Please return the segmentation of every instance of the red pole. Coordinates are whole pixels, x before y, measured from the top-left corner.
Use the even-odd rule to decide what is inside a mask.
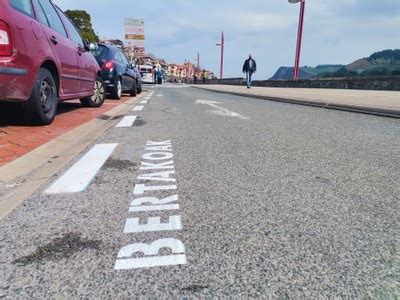
[[[297,41],[296,52],[295,62],[294,75],[294,80],[298,80],[299,78],[299,73],[300,57],[302,41],[303,28],[304,20],[305,4],[305,0],[301,0],[301,4],[300,11],[298,29]]]
[[[223,73],[224,59],[224,34],[222,30],[221,41],[221,58],[220,75],[220,79],[224,78],[223,77]]]

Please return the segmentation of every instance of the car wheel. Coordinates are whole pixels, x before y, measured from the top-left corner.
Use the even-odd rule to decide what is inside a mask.
[[[80,99],[81,102],[83,106],[88,107],[101,107],[104,102],[106,98],[105,86],[103,80],[99,77],[97,77],[94,86],[94,92],[93,96]]]
[[[51,123],[54,119],[56,114],[58,101],[57,88],[53,75],[48,70],[44,68],[40,68],[35,82],[31,96],[27,101],[23,103],[23,110],[26,112],[28,119],[34,123],[42,125],[47,125]]]
[[[121,99],[122,95],[122,86],[121,79],[118,79],[116,86],[113,89],[112,87],[111,94],[112,98],[117,100]]]
[[[135,81],[134,81],[132,89],[130,92],[130,96],[132,97],[136,97],[137,93],[137,85]]]
[[[137,94],[141,94],[142,92],[142,85],[140,84],[137,89]]]

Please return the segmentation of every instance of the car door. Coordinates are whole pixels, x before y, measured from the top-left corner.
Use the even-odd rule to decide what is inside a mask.
[[[77,50],[75,44],[68,38],[67,33],[62,22],[53,5],[49,0],[34,0],[35,7],[38,11],[37,14],[50,46],[59,65],[60,73],[60,93],[67,94],[79,93],[79,66],[76,52]]]
[[[128,85],[127,89],[130,90],[131,90],[136,80],[136,75],[131,63],[130,64],[124,53],[121,51],[122,58],[125,68],[125,73],[128,79]]]
[[[62,11],[62,10],[57,7],[56,8],[68,32],[69,37],[76,46],[76,53],[79,67],[78,71],[79,75],[79,83],[78,88],[80,93],[85,93],[85,94],[93,92],[96,75],[96,71],[93,64],[94,60],[89,57],[93,55],[85,48],[83,40],[78,31],[66,15]]]
[[[122,85],[124,91],[130,90],[132,87],[133,83],[132,74],[132,70],[130,70],[128,61],[124,55],[119,49],[115,54],[115,58],[119,63],[121,67],[122,76],[123,80]]]

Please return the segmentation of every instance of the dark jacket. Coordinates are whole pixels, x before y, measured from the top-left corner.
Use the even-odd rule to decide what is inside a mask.
[[[242,71],[245,72],[250,72],[248,71],[255,72],[257,68],[256,63],[254,59],[249,59],[251,58],[247,59],[244,63]],[[252,60],[253,64],[252,68],[250,71],[249,64],[250,60]]]

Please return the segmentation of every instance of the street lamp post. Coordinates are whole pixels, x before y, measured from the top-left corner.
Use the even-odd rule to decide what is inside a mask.
[[[301,3],[300,10],[297,39],[296,52],[295,60],[294,73],[294,80],[298,80],[299,78],[299,73],[300,57],[302,41],[303,28],[304,20],[305,4],[305,0],[288,0],[289,3]]]
[[[200,54],[201,53],[197,52],[197,59],[196,57],[197,65],[197,69],[201,68],[200,67]]]
[[[223,73],[224,59],[224,33],[222,30],[221,35],[221,42],[216,44],[217,46],[221,46],[221,56],[220,73],[220,79],[224,78],[223,77]]]

